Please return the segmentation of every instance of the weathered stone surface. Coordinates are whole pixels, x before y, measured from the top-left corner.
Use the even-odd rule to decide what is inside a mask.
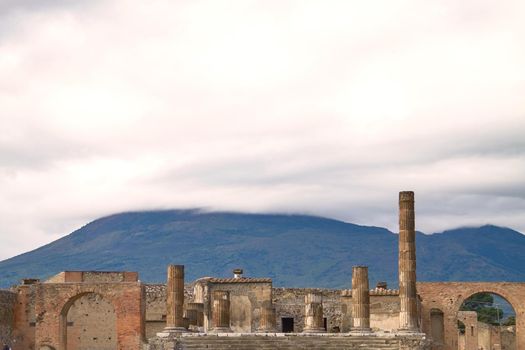
[[[433,310],[439,310],[443,313],[444,331],[444,345],[439,349],[450,350],[456,350],[458,345],[458,335],[457,328],[458,312],[465,299],[477,293],[482,292],[494,293],[502,297],[510,303],[516,314],[516,350],[525,350],[525,302],[525,283],[519,282],[418,282],[417,289],[421,299],[421,307],[422,329],[425,333],[430,335],[432,331],[431,315]]]
[[[276,330],[276,316],[274,307],[271,305],[267,306],[265,306],[261,307],[260,314],[260,319],[258,331],[261,332],[275,332]]]
[[[416,281],[416,259],[415,236],[414,192],[409,191],[399,192],[399,295],[401,308],[399,316],[400,318],[399,325],[401,330],[412,331],[418,331],[418,315],[417,304]]]
[[[211,331],[218,333],[223,332],[231,332],[230,323],[230,293],[227,291],[222,291],[218,290],[213,292],[212,297],[212,326]]]
[[[322,294],[314,293],[309,293],[305,295],[305,325],[302,332],[316,333],[320,333],[325,332],[323,318],[323,313]]]
[[[144,295],[143,286],[138,282],[102,283],[68,282],[70,283],[38,283],[31,286],[34,300],[34,311],[35,315],[34,324],[29,326],[35,329],[34,342],[29,348],[35,346],[37,350],[45,346],[57,349],[66,349],[68,337],[67,333],[68,329],[67,316],[71,308],[77,300],[87,295],[98,295],[106,301],[110,303],[115,313],[115,325],[117,341],[117,349],[137,349],[141,347],[144,331],[143,325],[144,315],[144,309],[143,305]],[[29,349],[17,343],[13,348],[23,350]],[[85,345],[91,349],[97,349],[96,343]]]
[[[183,311],[184,303],[184,265],[169,265],[167,269],[167,283],[166,287],[167,291],[166,298],[166,329],[180,330],[184,329]]]
[[[478,350],[478,328],[477,313],[474,311],[459,311],[458,314],[458,320],[462,322],[465,326],[464,341],[464,350],[471,350],[469,349]]]
[[[352,332],[371,332],[370,323],[370,298],[368,274],[368,268],[365,266],[354,266],[352,270],[352,307],[353,323]]]
[[[292,349],[346,350],[359,349],[373,350],[377,349],[386,350],[429,350],[428,341],[423,336],[417,336],[390,334],[383,334],[379,336],[352,336],[340,334],[285,334],[281,333],[265,334],[247,334],[231,333],[219,335],[191,335],[169,340],[156,339],[151,341],[147,350],[200,349],[235,349],[254,350],[265,349],[269,350]]]
[[[10,291],[0,290],[0,345],[7,344],[11,345],[13,342],[13,334],[15,311],[15,307],[17,295]]]

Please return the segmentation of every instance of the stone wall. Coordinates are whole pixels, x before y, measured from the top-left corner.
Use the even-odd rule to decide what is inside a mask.
[[[138,272],[118,271],[63,271],[45,281],[44,283],[62,283],[69,282],[78,283],[82,282],[95,283],[107,283],[130,282],[138,282]]]
[[[15,306],[13,341],[12,346],[13,350],[34,350],[36,317],[35,310],[34,285],[28,284],[24,284],[14,288],[14,291],[17,295],[17,302]]]
[[[282,318],[294,318],[294,332],[302,332],[304,325],[304,296],[308,293],[317,293],[322,295],[323,299],[323,314],[326,319],[327,331],[331,333],[344,332],[349,332],[352,325],[352,316],[351,311],[352,299],[350,290],[315,289],[293,288],[273,288],[273,302],[276,309],[277,327],[277,331],[282,331]],[[370,325],[373,330],[382,330],[391,331],[396,330],[399,326],[399,315],[400,305],[398,295],[396,290],[370,290]]]
[[[188,349],[199,350],[212,349],[216,350],[237,349],[252,350],[271,349],[276,350],[283,349],[315,349],[330,350],[353,349],[410,350],[426,350],[430,348],[424,336],[416,335],[382,333],[375,336],[351,336],[347,334],[281,334],[277,333],[269,334],[231,334],[214,335],[190,334],[175,338],[153,338],[150,343],[143,348],[147,350],[184,350]]]
[[[350,312],[350,306],[341,299],[341,290],[321,289],[291,288],[273,288],[273,301],[276,311],[276,324],[278,332],[283,330],[282,321],[283,318],[293,318],[294,324],[294,332],[298,333],[302,332],[304,327],[305,307],[304,301],[306,293],[314,293],[322,295],[323,301],[323,314],[327,321],[327,329],[329,332],[350,331],[350,321],[347,316]]]
[[[212,295],[214,291],[229,291],[230,299],[230,327],[235,332],[240,332],[244,333],[258,331],[262,307],[270,307],[272,296],[272,284],[271,279],[261,278],[203,278],[196,281],[193,285],[195,293],[194,302],[202,302],[204,307],[204,329],[209,330],[212,326]]]
[[[116,315],[113,305],[99,294],[93,293],[88,293],[75,300],[71,306],[67,315],[67,342],[68,348],[79,350],[111,350],[117,348]]]
[[[16,294],[10,291],[0,290],[0,346],[4,344],[12,344],[14,319],[14,312],[16,300]]]
[[[501,349],[504,350],[515,350],[516,348],[515,326],[511,326],[509,327],[502,327],[501,332]]]
[[[522,300],[525,300],[525,283],[519,282],[419,282],[417,285],[418,292],[422,300],[422,307],[421,311],[423,332],[431,335],[431,315],[433,309],[437,309],[443,312],[444,330],[445,337],[443,346],[442,348],[446,350],[456,350],[458,346],[457,317],[458,312],[465,299],[477,293],[484,292],[496,294],[502,297],[510,303],[516,313],[516,350],[525,350],[525,305]],[[478,347],[483,345],[478,338]],[[496,345],[496,341],[491,340],[492,343]],[[477,329],[482,332],[481,328]],[[501,342],[498,340],[497,345]],[[483,333],[480,337],[484,337]]]
[[[143,299],[144,295],[141,283],[123,282],[125,283],[38,283],[32,286],[34,290],[34,304],[36,329],[34,342],[37,349],[46,346],[58,349],[64,349],[67,338],[67,319],[63,316],[69,313],[71,307],[86,295],[91,294],[98,294],[113,306],[116,317],[116,347],[111,348],[120,350],[129,349],[139,349],[143,341],[143,322],[144,316]],[[111,310],[108,306],[99,305],[101,310]],[[94,318],[103,317],[99,315]]]

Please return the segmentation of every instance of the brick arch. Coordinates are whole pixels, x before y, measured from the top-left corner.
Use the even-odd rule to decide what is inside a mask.
[[[435,308],[439,308],[444,312],[445,326],[445,339],[444,350],[457,350],[458,336],[456,330],[457,326],[456,323],[459,309],[465,299],[474,294],[482,292],[492,293],[500,296],[509,302],[514,309],[516,316],[516,346],[517,350],[525,350],[525,283],[518,282],[421,282],[417,284],[417,291],[421,298],[422,313],[423,319],[423,331],[429,334],[430,326],[430,320],[428,316],[430,309]]]
[[[515,312],[518,305],[518,300],[510,294],[510,292],[506,290],[502,290],[501,288],[493,288],[493,286],[485,286],[482,288],[466,288],[461,296],[457,299],[455,307],[458,311],[466,299],[476,294],[481,293],[488,293],[497,295],[502,298],[506,300],[513,308]]]
[[[76,301],[85,296],[94,295],[98,295],[103,299],[110,304],[115,313],[116,307],[113,300],[105,297],[101,294],[93,291],[85,291],[73,296],[68,300],[64,304],[60,313],[59,320],[59,332],[60,336],[59,343],[60,341],[59,349],[68,349],[67,340],[67,320],[68,314],[71,308]]]
[[[64,318],[74,301],[83,296],[92,293],[100,295],[113,306],[116,316],[116,326],[118,350],[131,349],[139,349],[144,338],[144,310],[142,298],[143,292],[142,286],[139,282],[119,283],[83,283],[42,283],[35,286],[35,311],[36,317],[35,342],[37,350],[44,345],[52,347],[58,350],[66,350],[65,345]]]

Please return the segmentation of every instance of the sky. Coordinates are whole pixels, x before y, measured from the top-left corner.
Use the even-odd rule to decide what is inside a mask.
[[[293,1],[49,0],[0,0],[0,259],[11,257],[55,240],[101,216],[124,211],[181,208],[251,212],[305,213],[330,217],[359,224],[381,226],[397,232],[397,192],[410,189],[416,192],[416,227],[427,234],[461,226],[496,224],[525,232],[525,1],[447,0]]]

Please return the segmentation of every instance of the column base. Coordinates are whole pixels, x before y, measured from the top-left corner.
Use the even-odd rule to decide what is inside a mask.
[[[159,337],[164,338],[172,337],[182,333],[192,332],[187,329],[183,327],[166,327],[162,332],[158,332],[156,335]]]
[[[349,331],[350,335],[363,336],[369,336],[374,334],[374,333],[371,328],[352,328],[350,332]]]
[[[256,330],[256,333],[275,333],[277,332],[276,329],[260,329]]]
[[[209,333],[231,333],[233,332],[230,327],[215,327],[211,329],[210,328]]]
[[[415,335],[424,334],[418,329],[397,329],[396,332],[398,333],[407,334],[411,334]]]
[[[323,328],[306,328],[308,329],[303,329],[302,333],[326,333],[326,330]]]

